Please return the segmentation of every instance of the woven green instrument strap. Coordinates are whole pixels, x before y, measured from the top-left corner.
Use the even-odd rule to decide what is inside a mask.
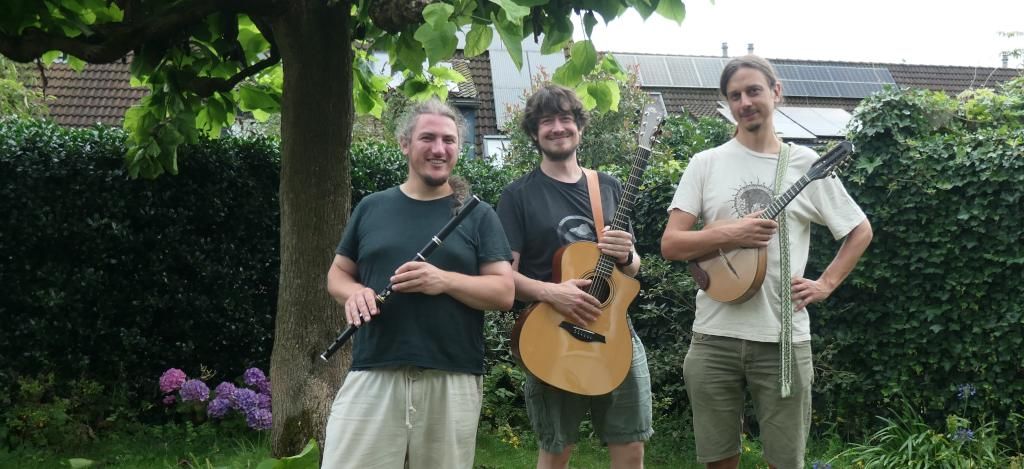
[[[779,293],[781,300],[781,316],[782,324],[779,341],[780,345],[780,393],[782,398],[788,397],[791,393],[793,357],[792,346],[793,322],[793,311],[791,281],[791,272],[788,234],[785,209],[778,216],[779,232],[780,260]],[[788,165],[790,146],[783,142],[780,152],[777,165],[775,184],[775,192],[777,196],[780,192],[782,184]]]

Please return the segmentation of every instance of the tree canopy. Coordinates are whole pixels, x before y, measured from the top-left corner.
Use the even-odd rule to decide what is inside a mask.
[[[47,65],[63,53],[72,67],[80,70],[87,63],[111,62],[131,54],[133,84],[147,86],[152,92],[125,116],[125,127],[131,132],[133,144],[126,157],[132,176],[153,177],[177,170],[177,145],[195,140],[201,131],[214,136],[233,122],[238,111],[250,112],[260,119],[281,109],[282,89],[281,57],[271,20],[290,13],[286,0],[11,0],[6,2],[9,13],[0,19],[0,52],[17,61],[41,60]],[[407,96],[420,99],[435,95],[446,98],[445,82],[465,79],[449,68],[435,66],[455,54],[459,35],[465,32],[464,56],[471,57],[486,52],[496,31],[517,66],[522,66],[522,40],[531,35],[542,40],[542,53],[555,53],[571,45],[569,60],[554,73],[554,82],[576,88],[587,105],[605,110],[617,108],[618,88],[611,79],[585,83],[582,78],[595,69],[616,72],[623,70],[610,55],[600,58],[590,40],[572,43],[572,14],[580,15],[588,36],[600,18],[608,22],[633,7],[645,18],[655,13],[681,22],[686,14],[682,0],[591,0],[573,1],[529,0],[378,0],[336,1],[320,0],[332,8],[350,11],[341,27],[351,30],[354,107],[356,112],[380,116],[389,79],[373,75],[371,51],[387,51],[391,68],[406,76],[400,88]]]

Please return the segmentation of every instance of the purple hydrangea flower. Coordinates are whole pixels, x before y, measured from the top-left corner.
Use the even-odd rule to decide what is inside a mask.
[[[258,388],[263,384],[267,382],[267,379],[263,371],[258,368],[254,367],[246,370],[243,375],[243,379],[245,383],[250,386],[254,386]]]
[[[259,400],[256,392],[247,388],[238,388],[235,393],[234,408],[248,415],[251,412],[259,408]]]
[[[210,417],[217,418],[224,418],[230,410],[232,406],[229,400],[226,398],[217,397],[210,401],[207,409],[207,413]]]
[[[180,393],[181,401],[194,401],[205,402],[209,397],[210,391],[206,384],[197,379],[186,380],[181,386]]]
[[[234,396],[237,391],[237,389],[235,385],[229,382],[222,382],[214,389],[215,398],[221,398],[227,401],[232,402],[234,401]]]
[[[258,392],[257,396],[257,408],[267,410],[272,410],[272,404],[271,397],[269,394],[259,393]]]
[[[159,384],[160,390],[164,393],[170,393],[178,390],[187,379],[186,375],[182,370],[175,368],[170,368],[161,375],[159,379]]]
[[[266,430],[272,428],[272,415],[269,410],[261,409],[257,409],[254,411],[246,414],[246,422],[249,427],[255,430]]]
[[[959,400],[966,400],[975,395],[977,391],[974,385],[969,383],[965,384],[958,385],[958,391],[957,396]]]
[[[172,394],[168,394],[170,395],[166,395],[163,399],[162,402],[165,406],[169,406],[174,404],[176,401],[176,396]]]

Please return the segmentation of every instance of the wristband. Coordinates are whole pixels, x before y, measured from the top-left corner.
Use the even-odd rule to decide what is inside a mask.
[[[633,252],[634,251],[630,250],[627,257],[625,262],[621,263],[620,263],[616,261],[616,265],[621,268],[621,267],[625,267],[632,264],[632,263],[634,259]]]

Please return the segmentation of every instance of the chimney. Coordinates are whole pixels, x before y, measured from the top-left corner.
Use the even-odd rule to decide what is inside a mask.
[[[727,42],[723,42],[722,45],[722,56],[723,58],[727,58],[728,56],[728,44]]]
[[[1005,51],[1001,53],[1002,61],[1002,68],[1008,68],[1008,63],[1009,53]]]
[[[754,53],[754,44],[752,43],[748,43],[747,48],[747,52],[749,55],[753,55]]]

